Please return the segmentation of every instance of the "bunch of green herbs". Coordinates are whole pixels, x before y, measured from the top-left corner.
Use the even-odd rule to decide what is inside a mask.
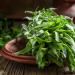
[[[28,19],[28,23],[24,24],[22,24],[22,30],[23,34],[27,39],[28,43],[27,41],[25,48],[24,49],[17,52],[15,53],[18,55],[25,55],[31,53],[36,59],[37,63],[40,68],[44,68],[46,66],[47,62],[51,62],[54,63],[59,66],[64,66],[64,62],[66,62],[68,66],[71,71],[75,69],[75,27],[73,23],[70,19],[69,17],[61,15],[57,15],[52,9],[43,9],[38,11],[32,12],[32,16],[30,17],[25,17]]]

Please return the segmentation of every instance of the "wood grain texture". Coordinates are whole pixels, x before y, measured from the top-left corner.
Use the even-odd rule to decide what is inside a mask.
[[[19,63],[12,61],[7,60],[2,57],[0,57],[0,75],[75,75],[75,72],[68,72],[70,71],[67,72],[62,69],[64,68],[60,68],[53,64],[52,64],[48,66],[44,69],[40,69],[36,66],[38,65],[30,65]]]

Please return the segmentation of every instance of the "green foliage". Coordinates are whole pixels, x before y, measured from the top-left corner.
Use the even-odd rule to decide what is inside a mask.
[[[27,38],[28,42],[26,45],[26,47],[24,49],[17,52],[16,53],[17,55],[30,53],[34,56],[35,56],[37,63],[40,68],[44,68],[44,66],[45,66],[47,62],[51,62],[57,64],[58,66],[62,66],[64,65],[64,61],[65,59],[68,64],[68,66],[70,70],[74,70],[75,68],[75,27],[73,23],[69,18],[68,20],[68,17],[61,15],[57,15],[53,10],[49,9],[41,9],[43,10],[36,11],[32,13],[32,17],[27,17],[29,20],[27,24],[22,24],[22,30],[25,37]]]
[[[12,39],[19,35],[21,32],[20,24],[19,26],[17,23],[10,21],[6,20],[8,19],[2,19],[4,20],[0,20],[0,48],[7,42]]]

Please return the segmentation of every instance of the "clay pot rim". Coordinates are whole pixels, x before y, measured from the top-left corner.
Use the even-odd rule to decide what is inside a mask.
[[[10,52],[12,51],[8,49],[12,46],[9,44],[15,43],[15,39],[14,39],[12,40],[11,40],[5,44],[3,48],[2,47],[1,55],[6,58],[10,60],[14,60],[14,61],[23,63],[36,64],[36,60],[35,57],[34,57],[30,55],[19,55],[19,56],[15,54],[12,52]],[[8,48],[8,46],[9,46],[9,47]]]
[[[9,44],[9,46],[11,42],[12,44],[15,39],[13,39],[11,40],[5,44],[4,48],[3,46],[1,53],[0,51],[1,56],[5,57],[7,59],[11,60],[22,63],[29,64],[37,64],[36,61],[35,57],[30,55],[23,55],[25,56],[22,55],[18,56],[10,51],[8,47],[7,49],[7,45]],[[48,62],[45,63],[50,64],[51,62],[46,61]],[[10,47],[11,47],[12,46],[10,46]]]
[[[20,63],[29,64],[36,64],[36,60],[25,59],[14,57],[11,55],[10,57],[10,55],[3,51],[1,51],[1,56],[2,56],[9,60],[15,61]]]
[[[34,59],[36,59],[31,55],[16,55],[16,54],[11,52],[11,50],[10,52],[8,46],[10,45],[8,44],[15,43],[14,41],[17,39],[13,39],[11,40],[5,44],[5,46],[1,49],[8,54],[16,57],[21,57],[19,58],[23,57],[21,58],[30,57]]]

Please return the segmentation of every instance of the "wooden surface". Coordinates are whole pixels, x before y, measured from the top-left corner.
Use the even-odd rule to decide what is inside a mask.
[[[0,57],[0,75],[75,75],[75,73],[73,72],[69,72],[65,71],[61,68],[60,68],[55,65],[51,65],[45,68],[44,70],[38,69],[36,65],[31,65],[23,64],[12,61],[7,60],[2,57]]]

